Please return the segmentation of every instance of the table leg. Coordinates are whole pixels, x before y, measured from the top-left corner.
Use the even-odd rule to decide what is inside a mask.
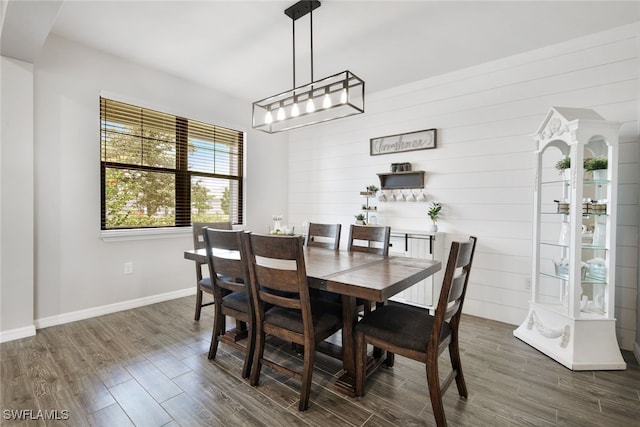
[[[248,331],[246,322],[241,321],[236,319],[236,326],[233,328],[225,331],[223,338],[228,341],[235,342],[248,337]]]
[[[354,329],[357,322],[356,298],[345,295],[342,295],[342,302],[343,326],[342,333],[342,347],[343,367],[344,373],[336,382],[336,389],[345,394],[351,396],[355,396],[355,344]]]

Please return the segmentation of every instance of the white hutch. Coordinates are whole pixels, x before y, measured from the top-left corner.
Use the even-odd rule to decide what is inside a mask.
[[[591,109],[552,107],[534,137],[537,142],[534,197],[533,262],[531,287],[532,293],[528,313],[524,321],[514,332],[515,336],[572,370],[617,370],[626,368],[616,337],[616,320],[614,316],[615,289],[616,207],[619,123],[606,120]],[[604,177],[583,170],[584,158],[605,157],[609,163]],[[571,160],[564,176],[553,166],[567,156]]]

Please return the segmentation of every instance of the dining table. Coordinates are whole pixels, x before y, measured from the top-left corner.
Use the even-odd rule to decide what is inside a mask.
[[[355,342],[354,329],[358,319],[356,298],[377,303],[385,303],[391,297],[437,272],[441,269],[441,261],[397,256],[388,256],[359,252],[339,251],[315,247],[304,246],[306,272],[309,287],[341,295],[343,320],[341,357],[343,365],[343,372],[334,385],[337,391],[350,396],[355,396]],[[184,259],[206,263],[207,257],[205,249],[184,251]],[[367,364],[367,374],[382,364],[382,355],[374,355]]]

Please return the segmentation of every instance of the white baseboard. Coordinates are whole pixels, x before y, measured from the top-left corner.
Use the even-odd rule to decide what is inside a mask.
[[[48,317],[35,320],[35,328],[40,329],[108,314],[144,306],[187,296],[194,295],[197,289],[194,286],[189,288],[151,296],[92,308]]]
[[[36,328],[34,324],[29,326],[5,331],[0,331],[0,343],[11,341],[28,337],[36,335]]]
[[[633,353],[635,357],[637,362],[640,364],[640,343],[636,342],[634,344]]]

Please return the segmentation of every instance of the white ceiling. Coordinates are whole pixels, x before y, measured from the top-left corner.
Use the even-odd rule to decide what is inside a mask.
[[[637,21],[640,14],[640,1],[615,2],[610,1],[363,1],[325,0],[313,14],[314,78],[318,79],[348,69],[365,80],[369,93],[541,47]],[[296,1],[165,1],[68,1],[63,1],[50,32],[86,45],[252,101],[292,88],[292,20],[282,12]],[[309,15],[296,21],[297,86],[309,82]]]

